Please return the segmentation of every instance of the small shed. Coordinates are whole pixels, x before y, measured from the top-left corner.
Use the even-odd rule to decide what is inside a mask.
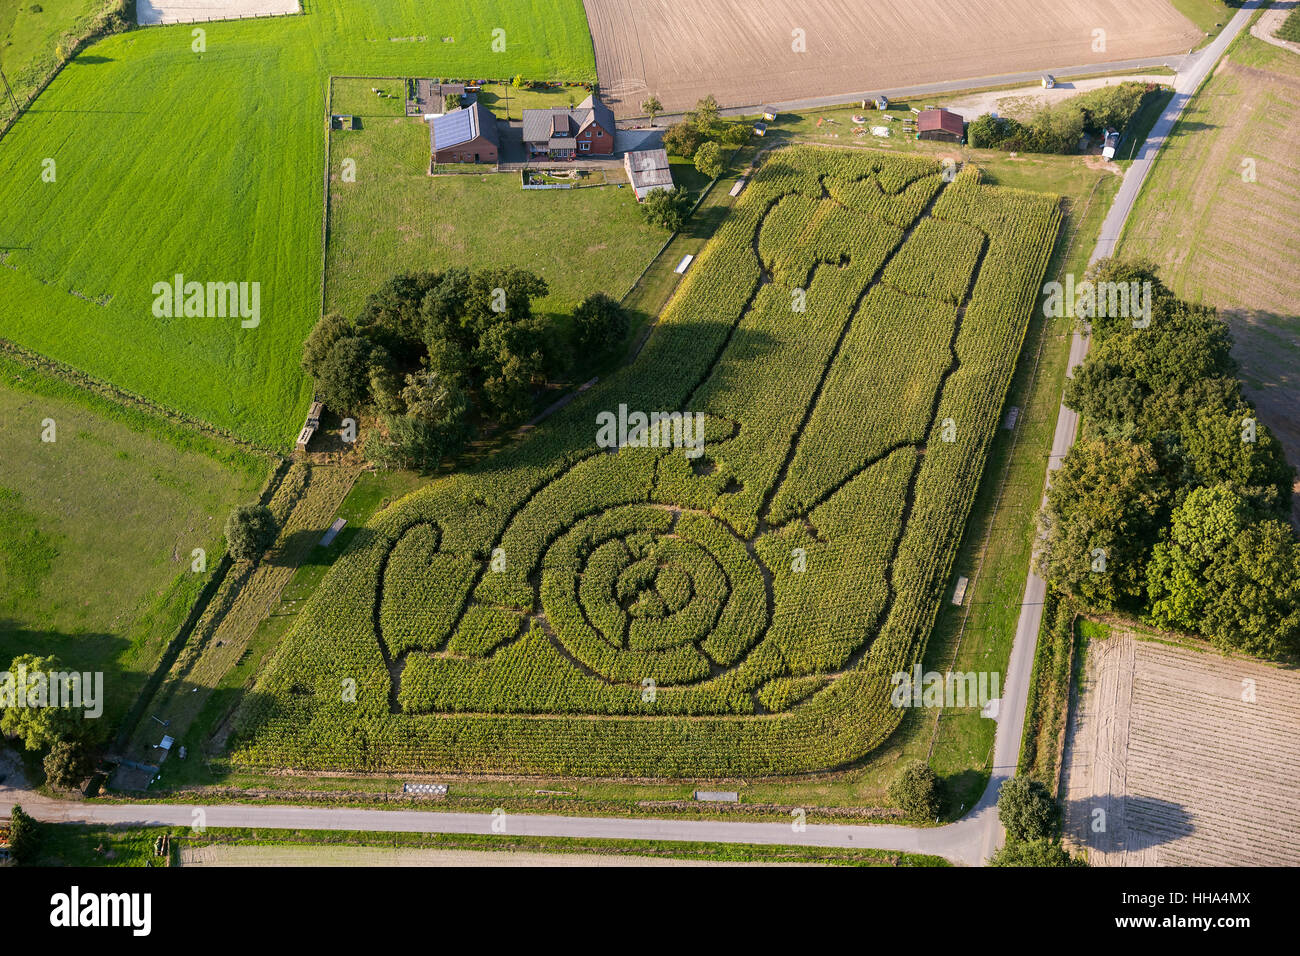
[[[876,98],[876,107],[880,110],[887,110],[889,107],[889,100],[886,96],[882,95]]]
[[[357,130],[361,129],[360,117],[349,114],[334,114],[331,119],[331,125],[334,130]]]
[[[316,430],[316,426],[307,425],[302,428],[297,438],[295,446],[295,456],[301,458],[306,454],[308,446]]]
[[[625,171],[639,203],[652,192],[658,190],[670,190],[674,187],[669,160],[665,149],[631,151],[625,154],[624,161]]]
[[[159,745],[157,745],[158,749],[169,752],[174,743],[174,738],[169,735],[165,735],[162,739]]]
[[[778,114],[776,108],[769,106],[764,106],[762,109],[762,119],[770,123],[776,121]]]
[[[1056,81],[1055,77],[1050,74],[1043,74],[1041,78],[1041,86],[1045,89],[1050,89],[1054,88]]]
[[[964,138],[964,120],[961,115],[946,109],[937,108],[922,111],[917,119],[918,139],[960,143]]]

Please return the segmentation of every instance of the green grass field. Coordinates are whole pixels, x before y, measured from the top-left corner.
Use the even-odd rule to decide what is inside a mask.
[[[326,309],[353,316],[369,294],[396,272],[463,267],[512,266],[529,269],[547,279],[551,294],[534,304],[539,313],[567,314],[584,296],[599,290],[620,298],[668,237],[667,231],[644,222],[630,189],[607,186],[561,190],[523,191],[518,172],[428,176],[430,145],[428,125],[411,117],[367,116],[361,130],[334,131],[331,135],[330,235],[327,258]],[[342,181],[342,168],[348,160],[355,164],[355,182]]]
[[[19,653],[54,654],[70,668],[105,672],[106,708],[103,723],[111,729],[133,699],[218,562],[223,551],[222,526],[232,506],[255,498],[270,469],[266,460],[147,418],[0,358],[0,523],[0,668]],[[207,574],[191,573],[191,553],[196,547],[207,551]],[[54,442],[42,442],[43,420],[55,420]]]
[[[22,103],[56,67],[62,54],[71,50],[72,38],[86,34],[96,20],[122,7],[122,0],[0,0],[0,67],[6,75],[17,100]],[[8,118],[13,110],[7,99],[0,107],[0,118]]]
[[[94,45],[69,65],[0,143],[0,257],[0,295],[10,304],[0,318],[0,335],[168,406],[268,446],[285,448],[309,399],[309,385],[298,366],[299,344],[319,314],[325,94],[329,74],[507,76],[515,72],[573,80],[594,80],[591,45],[580,0],[510,0],[462,5],[440,12],[436,35],[421,41],[393,42],[432,33],[425,13],[397,0],[373,3],[352,0],[315,8],[305,16],[206,25],[206,51],[194,53],[190,27],[151,28],[114,36]],[[153,285],[179,273],[194,281],[260,282],[261,325],[249,329],[228,318],[157,319],[152,315]],[[506,30],[506,52],[492,52],[492,30]]]

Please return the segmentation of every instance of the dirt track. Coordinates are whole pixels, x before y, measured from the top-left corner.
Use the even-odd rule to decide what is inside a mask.
[[[1253,662],[1118,635],[1089,644],[1085,680],[1078,705],[1071,717],[1062,785],[1067,840],[1087,849],[1090,866],[1300,865],[1300,838],[1295,825],[1300,816],[1300,798],[1294,784],[1300,769],[1300,674]],[[1242,700],[1248,681],[1253,681],[1255,701]],[[1105,831],[1093,830],[1104,819]]]
[[[1164,0],[948,0],[584,0],[594,44],[600,87],[618,115],[637,115],[644,97],[653,92],[668,112],[692,106],[698,98],[712,92],[723,106],[744,106],[840,93],[846,94],[1034,69],[1049,69],[1165,54],[1184,54],[1202,38],[1200,32]],[[1096,29],[1105,30],[1105,50],[1093,50]],[[803,30],[805,52],[795,52],[794,30]]]
[[[181,866],[244,866],[411,867],[478,866],[533,867],[644,867],[813,865],[807,864],[731,863],[629,855],[516,851],[491,851],[308,845],[229,845],[198,847],[181,851]]]

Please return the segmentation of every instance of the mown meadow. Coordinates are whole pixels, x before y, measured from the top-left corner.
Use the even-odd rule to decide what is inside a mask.
[[[300,343],[320,313],[326,87],[329,74],[503,76],[519,72],[540,78],[593,81],[593,55],[580,0],[499,0],[441,9],[435,21],[411,2],[346,2],[308,7],[304,16],[202,25],[202,51],[190,25],[133,30],[96,43],[71,62],[0,143],[0,294],[8,304],[0,318],[0,335],[178,411],[268,447],[285,448],[308,401],[310,386],[299,368]],[[260,323],[252,329],[229,317],[156,318],[153,286],[178,274],[198,282],[260,282]],[[495,29],[505,30],[505,51],[491,49]]]
[[[219,563],[223,550],[222,525],[232,506],[255,499],[270,470],[268,460],[113,403],[0,357],[0,446],[5,450],[0,469],[0,670],[19,654],[55,655],[69,669],[104,672],[106,702],[103,725],[113,730]],[[193,571],[195,548],[206,551],[206,570]],[[46,434],[46,420],[53,420],[53,432]]]

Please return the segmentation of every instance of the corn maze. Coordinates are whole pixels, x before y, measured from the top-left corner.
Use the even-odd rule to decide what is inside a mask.
[[[775,775],[841,767],[866,755],[893,731],[901,716],[890,704],[891,676],[920,659],[937,612],[1060,222],[1056,199],[983,184],[973,168],[949,176],[933,161],[791,146],[771,153],[680,286],[637,360],[570,404],[519,444],[462,473],[432,483],[378,515],[337,563],[242,706],[230,758],[241,766],[641,776]],[[646,411],[679,410],[703,415],[703,449],[597,445],[596,417],[621,405]]]

